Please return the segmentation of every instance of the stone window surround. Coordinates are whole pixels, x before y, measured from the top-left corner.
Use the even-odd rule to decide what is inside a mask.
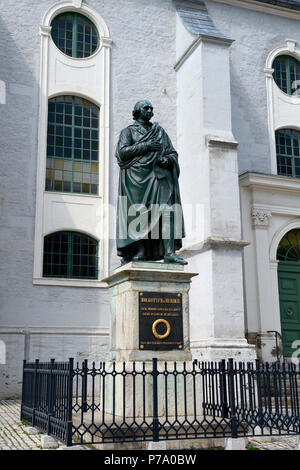
[[[299,114],[300,110],[300,95],[288,95],[281,90],[280,89],[275,82],[273,75],[274,70],[272,67],[273,62],[276,57],[282,55],[289,55],[300,61],[300,49],[297,45],[297,41],[293,39],[286,39],[286,43],[275,48],[270,52],[266,60],[264,71],[266,79],[267,101],[267,114],[269,134],[269,139],[271,167],[271,173],[277,175],[277,159],[276,150],[275,131],[285,128],[300,130]],[[286,116],[290,116],[287,120]]]
[[[252,315],[253,305],[257,305],[257,319],[259,332],[265,332],[269,330],[276,330],[281,332],[281,326],[277,271],[278,264],[277,255],[277,250],[280,242],[286,233],[293,229],[300,228],[300,210],[295,203],[291,205],[284,204],[273,204],[272,199],[273,191],[284,196],[288,196],[294,200],[300,198],[300,180],[296,178],[273,175],[246,173],[240,176],[241,201],[246,201],[244,194],[250,194],[250,215],[243,215],[243,235],[248,241],[250,226],[252,234],[252,242],[248,248],[248,254],[244,259],[244,263],[249,263],[249,256],[255,260],[255,273],[251,264],[244,264],[244,270],[249,273],[245,280],[245,290],[247,310],[247,315]],[[251,279],[256,279],[256,288],[253,284],[248,291],[247,283],[252,283]],[[252,225],[247,223],[247,217],[251,217]],[[256,298],[253,298],[253,287],[256,293]],[[242,210],[246,207],[242,202]],[[276,222],[282,218],[282,223]]]
[[[84,201],[101,211],[101,207],[109,203],[109,89],[110,67],[110,50],[112,42],[108,29],[102,17],[92,8],[78,0],[66,0],[53,4],[46,12],[40,26],[41,47],[40,52],[40,82],[38,144],[37,167],[35,232],[33,284],[82,287],[107,287],[101,280],[108,275],[109,267],[109,228],[108,211],[103,211],[105,219],[101,225],[100,233],[96,232],[96,224],[94,230],[86,228],[83,224],[76,226],[63,225],[55,228],[57,230],[77,230],[90,236],[99,241],[99,280],[64,279],[52,278],[43,278],[42,274],[43,264],[43,238],[54,230],[44,230],[44,220],[49,215],[45,213],[45,180],[48,110],[48,99],[61,94],[67,94],[80,96],[89,100],[100,107],[100,136],[99,155],[101,164],[99,174],[99,195],[70,195],[61,192],[63,200],[69,202],[74,208],[77,202],[81,203]],[[68,57],[53,44],[59,59],[69,67],[70,73],[74,70],[74,77],[96,65],[102,72],[97,81],[100,85],[98,95],[90,86],[82,87],[80,81],[76,82],[76,78],[62,84],[60,89],[51,77],[51,69],[49,65],[51,44],[51,23],[54,17],[67,11],[80,13],[88,18],[94,23],[98,30],[100,38],[100,46],[92,56],[84,58],[76,58]]]

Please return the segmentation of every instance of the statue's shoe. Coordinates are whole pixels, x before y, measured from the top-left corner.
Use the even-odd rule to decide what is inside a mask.
[[[132,257],[131,261],[146,261],[146,259],[145,255],[139,254],[141,255],[137,254],[139,255],[134,255],[136,256]]]
[[[187,261],[180,257],[174,254],[169,254],[165,256],[164,257],[164,263],[174,263],[183,265],[187,265],[188,263]]]

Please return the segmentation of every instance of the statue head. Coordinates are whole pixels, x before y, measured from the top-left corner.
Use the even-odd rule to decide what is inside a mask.
[[[146,100],[141,100],[135,104],[132,114],[134,120],[141,118],[145,120],[150,120],[153,116],[153,107],[150,101]]]

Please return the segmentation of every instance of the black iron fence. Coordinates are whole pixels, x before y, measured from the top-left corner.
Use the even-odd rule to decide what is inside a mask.
[[[300,434],[300,365],[280,363],[236,363],[232,360],[215,363],[170,363],[161,363],[156,359],[143,363],[104,363],[88,365],[87,360],[80,364],[70,359],[67,363],[48,362],[24,363],[21,418],[32,425],[70,445],[77,443],[91,444],[95,443],[153,441],[177,439],[190,439],[274,435]]]

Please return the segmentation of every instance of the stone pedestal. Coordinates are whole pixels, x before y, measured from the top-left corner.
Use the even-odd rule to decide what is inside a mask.
[[[191,360],[190,344],[189,339],[190,334],[189,327],[189,305],[188,294],[190,287],[191,278],[198,273],[184,272],[184,267],[180,265],[151,262],[131,262],[119,268],[109,277],[103,280],[108,283],[111,301],[110,344],[109,360],[119,362],[146,361],[155,358],[164,361],[187,361]],[[175,293],[182,295],[183,339],[182,349],[162,350],[141,350],[139,340],[139,294],[144,292]]]
[[[192,277],[198,273],[186,272],[181,265],[152,262],[131,262],[119,268],[109,277],[105,279],[109,287],[111,306],[110,337],[110,345],[109,362],[106,369],[110,374],[114,369],[118,374],[114,377],[109,374],[106,385],[107,389],[106,396],[108,400],[106,410],[110,415],[114,409],[114,415],[140,418],[147,417],[153,417],[153,377],[149,374],[142,376],[141,371],[152,371],[153,366],[152,359],[157,358],[157,370],[174,370],[174,361],[180,371],[186,362],[186,367],[191,367],[192,356],[190,351],[189,310],[188,294]],[[149,293],[155,293],[155,297],[173,298],[177,296],[181,299],[182,313],[183,341],[171,347],[173,349],[161,349],[154,344],[152,349],[143,349],[139,328],[140,322],[140,295],[149,296]],[[161,374],[158,378],[158,416],[165,415],[165,398],[168,394],[168,412],[170,416],[174,414],[175,404],[178,408],[178,415],[184,414],[182,401],[180,397],[184,386],[189,389],[188,379],[184,385],[183,377],[178,377],[176,382],[169,377],[167,382]],[[170,319],[164,309],[158,306],[153,314],[153,323],[161,318]],[[148,328],[149,339],[151,340],[152,330]],[[131,373],[134,370],[138,373],[134,377]],[[153,333],[153,340],[159,343]],[[122,371],[127,371],[130,373],[122,375]],[[177,400],[174,399],[175,386]]]

